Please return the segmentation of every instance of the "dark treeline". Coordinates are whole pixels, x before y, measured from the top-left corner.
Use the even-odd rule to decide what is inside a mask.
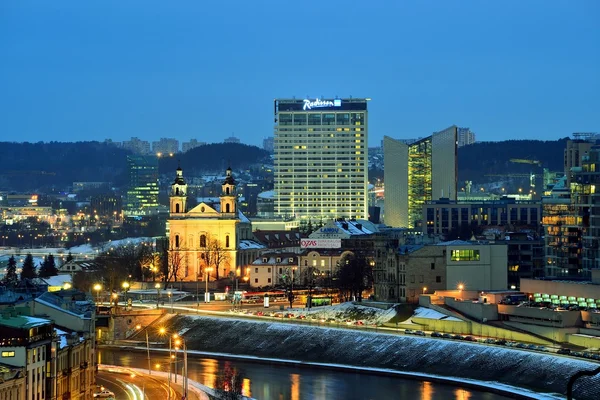
[[[76,181],[111,182],[113,186],[123,187],[128,184],[127,155],[132,153],[111,143],[89,142],[76,142],[72,143],[56,142],[20,143],[0,142],[0,190],[18,191],[40,191],[51,192],[53,188],[62,190]],[[217,143],[198,147],[183,154],[178,154],[172,157],[163,157],[159,159],[159,172],[168,174],[174,171],[179,161],[188,174],[207,172],[221,172],[230,165],[234,169],[246,168],[254,164],[263,164],[268,161],[268,153],[257,147],[240,144]]]
[[[128,179],[126,156],[131,153],[110,143],[90,142],[78,142],[72,143],[54,142],[22,143],[0,142],[0,190],[27,191],[35,190],[51,192],[52,187],[62,189],[76,181],[94,181],[111,182],[113,186],[120,187],[127,185]],[[459,182],[470,180],[481,183],[498,179],[485,176],[490,174],[541,173],[541,168],[548,168],[552,171],[563,171],[563,153],[567,138],[554,141],[515,140],[497,142],[482,142],[460,148],[458,152]],[[216,143],[202,146],[172,157],[162,157],[159,161],[159,170],[161,174],[170,174],[180,162],[187,176],[209,172],[221,172],[229,166],[235,171],[265,164],[270,164],[268,152],[254,146],[226,143]],[[520,164],[509,162],[511,158],[537,160],[542,162],[542,167],[530,164]],[[372,171],[371,179],[380,175]]]
[[[173,172],[177,167],[180,162],[187,176],[208,172],[215,172],[222,173],[226,168],[231,167],[235,172],[241,169],[245,169],[254,164],[270,164],[268,152],[258,147],[234,143],[216,143],[205,145],[192,149],[185,153],[176,155],[172,157],[164,157],[160,159],[159,170],[161,174],[168,174]]]
[[[523,174],[534,173],[541,174],[543,168],[547,168],[551,171],[563,171],[563,158],[567,138],[553,141],[521,140],[511,140],[499,142],[481,142],[459,148],[458,157],[459,187],[461,182],[468,180],[481,183],[500,179],[484,176],[491,174]],[[533,164],[513,163],[509,159],[523,159],[536,160],[542,163],[541,167]]]
[[[111,182],[116,185],[120,185],[127,180],[126,167],[126,155],[131,153],[112,144],[93,142],[83,142],[67,143],[57,142],[19,143],[1,142],[0,147],[0,189],[20,191],[35,190],[50,190],[53,186],[61,189],[77,181],[96,181]]]

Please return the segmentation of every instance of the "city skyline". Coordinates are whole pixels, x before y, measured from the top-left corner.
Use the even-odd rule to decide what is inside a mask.
[[[341,1],[296,4],[268,3],[198,4],[186,1],[176,8],[160,2],[105,2],[98,4],[65,1],[62,8],[47,2],[4,2],[0,7],[0,50],[5,58],[0,66],[0,104],[5,114],[1,128],[4,137],[27,141],[128,140],[131,136],[152,142],[162,137],[213,142],[235,135],[244,143],[261,146],[263,138],[273,136],[272,107],[273,98],[371,97],[371,132],[369,146],[379,145],[384,135],[396,138],[425,137],[444,125],[468,126],[476,133],[478,142],[511,139],[558,139],[579,131],[597,131],[600,124],[598,92],[600,81],[597,73],[599,28],[593,19],[600,7],[594,0],[571,3],[531,1],[484,4],[477,2],[410,4],[383,1],[364,7],[353,7]]]

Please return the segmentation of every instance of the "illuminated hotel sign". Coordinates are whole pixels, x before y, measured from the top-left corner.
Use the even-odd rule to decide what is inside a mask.
[[[341,105],[341,99],[334,99],[333,101],[329,100],[323,100],[317,99],[312,101],[308,99],[304,99],[303,102],[304,100],[303,110],[310,110],[314,108],[340,107]]]

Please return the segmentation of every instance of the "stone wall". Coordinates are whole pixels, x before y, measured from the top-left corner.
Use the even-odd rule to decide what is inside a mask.
[[[188,345],[188,349],[201,351],[310,362],[331,363],[361,367],[384,368],[398,371],[424,373],[454,378],[496,382],[529,389],[541,393],[559,393],[565,395],[568,378],[580,370],[594,370],[599,364],[584,360],[510,348],[399,334],[374,333],[357,330],[311,326],[295,323],[279,323],[271,321],[258,321],[177,315],[165,322],[169,331],[182,333]],[[600,387],[600,376],[596,376],[585,382],[586,387]],[[597,399],[596,394],[576,393],[579,400]],[[158,342],[162,340],[157,333],[152,332],[151,341]]]

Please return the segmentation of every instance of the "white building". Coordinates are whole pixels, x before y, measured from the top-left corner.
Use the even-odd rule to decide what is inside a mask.
[[[275,181],[275,214],[280,217],[288,217],[318,220],[327,220],[343,217],[348,219],[368,217],[367,187],[368,173],[368,124],[367,99],[275,99],[274,155]]]
[[[468,128],[458,128],[457,133],[458,148],[468,145],[473,144],[476,142],[475,133],[470,130],[470,128],[466,127]]]

